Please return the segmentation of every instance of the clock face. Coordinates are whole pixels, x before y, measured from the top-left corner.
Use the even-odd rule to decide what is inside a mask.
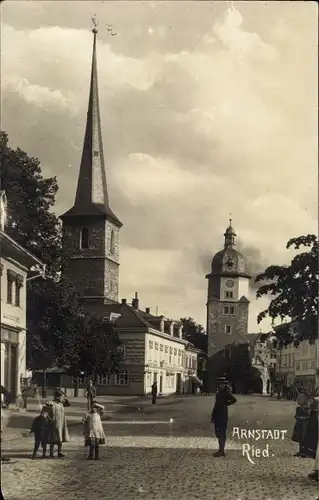
[[[226,281],[226,285],[228,288],[232,288],[234,285],[234,281],[229,279],[227,280]]]

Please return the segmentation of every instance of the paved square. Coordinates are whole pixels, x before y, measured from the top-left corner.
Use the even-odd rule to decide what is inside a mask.
[[[316,500],[319,495],[317,483],[312,483],[307,476],[313,469],[314,460],[295,458],[296,446],[290,439],[294,420],[295,403],[278,401],[260,397],[238,396],[238,403],[230,409],[229,438],[226,458],[217,459],[212,456],[217,444],[210,426],[211,397],[195,397],[167,399],[154,407],[144,403],[133,403],[119,411],[113,413],[112,419],[103,422],[108,442],[102,449],[100,462],[87,462],[81,434],[82,428],[79,424],[82,408],[75,405],[67,410],[69,418],[71,441],[63,446],[68,458],[49,460],[30,460],[33,439],[20,437],[4,444],[5,453],[11,456],[12,463],[2,466],[2,490],[6,500],[32,499],[55,500],[59,497],[66,497],[71,500],[84,500],[93,497],[97,500],[182,500]],[[270,429],[287,430],[286,438],[275,441],[263,439],[256,441],[249,439],[249,445],[264,449],[269,445],[269,457],[253,458],[254,466],[242,453],[242,447],[246,440],[231,439],[233,427],[256,429]]]

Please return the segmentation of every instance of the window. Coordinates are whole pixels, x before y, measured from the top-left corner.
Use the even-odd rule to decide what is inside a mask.
[[[158,350],[159,346],[157,342],[155,344],[155,350]]]
[[[126,370],[122,370],[115,374],[115,385],[124,386],[124,385],[128,385],[128,379],[129,381],[128,373]]]
[[[11,304],[12,304],[13,298],[13,284],[16,279],[16,274],[15,272],[11,270],[7,270],[7,302]]]
[[[80,240],[80,248],[83,249],[88,249],[89,247],[89,233],[88,228],[83,228],[81,229]]]
[[[146,384],[147,386],[151,386],[152,382],[151,373],[147,373],[146,376]]]
[[[160,351],[163,351],[164,349],[164,347],[161,343],[160,345]]]
[[[169,364],[172,364],[172,356],[173,355],[169,354]]]
[[[165,353],[168,353],[168,346],[165,346]]]
[[[110,385],[111,383],[111,378],[110,374],[106,373],[102,373],[97,376],[97,381],[98,385]]]
[[[228,314],[229,312],[229,308],[230,307],[226,306],[224,308],[224,314]]]
[[[225,325],[225,333],[227,334],[231,334],[231,325]]]
[[[234,314],[235,310],[234,311],[234,307],[230,307],[229,310],[230,314]]]
[[[115,250],[115,234],[113,230],[111,231],[110,242],[110,253],[113,254],[114,254]]]
[[[96,150],[94,150],[94,157],[98,157],[99,156],[99,152]]]
[[[152,349],[153,347],[153,341],[149,341],[149,348]]]
[[[177,354],[177,350],[178,349],[174,348],[174,353],[175,357]]]
[[[117,347],[117,351],[120,355],[121,354],[123,361],[126,357],[126,345],[124,344],[122,344]]]
[[[312,360],[311,363],[311,368],[313,371],[316,367],[316,365],[315,360]]]
[[[228,298],[233,298],[233,291],[226,291],[225,293],[225,297]]]

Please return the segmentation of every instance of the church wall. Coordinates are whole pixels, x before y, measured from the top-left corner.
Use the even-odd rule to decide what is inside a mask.
[[[221,280],[220,277],[215,276],[214,279],[209,279],[208,288],[208,299],[212,297],[220,298],[220,284]]]
[[[88,219],[84,219],[80,224],[71,224],[63,223],[62,240],[63,247],[67,253],[72,256],[92,257],[93,256],[104,256],[105,240],[104,220],[93,221]],[[81,229],[85,227],[89,229],[89,249],[81,249],[80,246]]]
[[[222,277],[221,280],[221,289],[220,294],[221,300],[225,300],[231,302],[237,301],[238,299],[238,278],[234,279],[229,277]],[[234,280],[234,286],[230,288],[226,286],[226,282],[231,278],[233,282]],[[226,292],[227,292],[232,290],[233,294],[233,298],[226,298]]]

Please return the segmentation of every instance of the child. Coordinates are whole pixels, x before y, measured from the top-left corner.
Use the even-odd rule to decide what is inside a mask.
[[[296,410],[295,417],[296,422],[293,431],[292,440],[299,443],[299,451],[294,455],[297,457],[305,458],[306,456],[305,444],[305,440],[308,422],[309,417],[309,413],[308,402],[306,394],[300,392],[297,399],[297,406]]]
[[[46,452],[48,437],[49,427],[48,410],[47,406],[43,406],[40,415],[36,417],[33,421],[31,429],[30,434],[34,434],[34,450],[31,458],[35,460],[38,449],[41,444],[43,451],[42,458],[46,458]]]
[[[88,460],[99,459],[99,445],[105,444],[105,436],[102,424],[101,418],[101,414],[105,408],[103,406],[96,403],[97,402],[92,402],[92,406],[90,412],[81,420],[84,425],[85,446],[89,446],[89,451]]]

